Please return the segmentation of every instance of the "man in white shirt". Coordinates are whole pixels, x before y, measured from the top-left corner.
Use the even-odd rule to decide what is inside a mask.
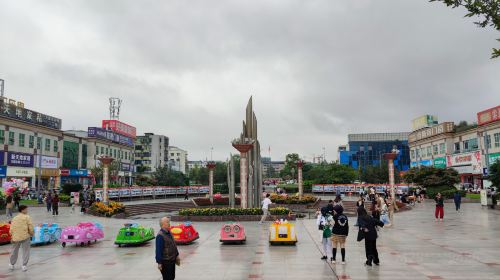
[[[262,202],[262,206],[263,214],[261,219],[259,223],[260,224],[262,224],[266,219],[269,214],[269,205],[273,203],[272,202],[269,197],[270,197],[270,194],[266,194],[266,196]]]

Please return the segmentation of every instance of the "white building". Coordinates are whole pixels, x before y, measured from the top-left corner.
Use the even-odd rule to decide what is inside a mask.
[[[156,135],[153,133],[146,133],[142,136],[137,136],[135,143],[135,157],[136,171],[140,173],[150,173],[155,172],[157,168],[167,166],[168,164],[168,159],[169,137],[161,135]]]
[[[168,153],[169,165],[172,169],[173,170],[179,171],[185,174],[186,174],[187,168],[187,162],[188,162],[187,158],[188,154],[187,151],[186,151],[174,146],[169,146],[168,149]]]

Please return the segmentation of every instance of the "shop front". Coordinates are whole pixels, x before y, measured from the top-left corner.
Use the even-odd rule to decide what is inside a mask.
[[[35,185],[35,169],[33,168],[34,164],[34,155],[25,153],[11,152],[7,152],[7,165],[6,178],[7,180],[16,179],[22,179],[28,183],[30,187]]]
[[[482,182],[483,170],[481,160],[481,151],[474,151],[476,152],[465,153],[447,156],[447,166],[453,168],[459,173],[462,184],[469,184],[476,187],[482,187]]]
[[[85,186],[87,185],[91,185],[92,183],[92,177],[91,172],[86,169],[62,169],[60,170],[61,178],[61,184],[81,184]]]
[[[434,161],[434,167],[439,168],[446,168],[447,166],[447,162],[445,157],[441,157],[439,158],[435,158]]]
[[[35,155],[35,168],[36,168],[35,172],[38,180],[39,173],[41,178],[42,186],[51,189],[58,189],[60,186],[60,172],[58,168],[59,159],[56,157],[45,156],[41,156]]]

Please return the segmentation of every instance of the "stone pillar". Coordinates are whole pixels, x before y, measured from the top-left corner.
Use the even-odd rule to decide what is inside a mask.
[[[391,195],[391,198],[394,202],[395,200],[395,186],[394,167],[394,160],[397,156],[397,153],[393,152],[389,153],[384,154],[384,159],[388,160],[388,169],[389,183]]]
[[[207,167],[209,170],[209,198],[211,203],[213,204],[213,196],[214,174],[214,169],[216,166],[215,162],[209,162],[208,164],[207,162]]]
[[[234,208],[235,206],[235,181],[234,160],[232,155],[231,153],[228,168],[228,178],[229,198],[229,204],[230,208]]]
[[[298,185],[299,199],[302,199],[303,195],[303,178],[302,171],[303,163],[300,159],[298,162],[297,160],[298,176]]]
[[[248,178],[248,152],[253,148],[253,143],[241,143],[233,142],[233,147],[237,149],[240,153],[240,190],[241,208],[248,208],[248,186],[247,182]]]
[[[102,163],[103,167],[103,203],[107,204],[109,203],[108,198],[108,192],[109,172],[109,166],[114,159],[110,157],[104,156],[97,159]]]

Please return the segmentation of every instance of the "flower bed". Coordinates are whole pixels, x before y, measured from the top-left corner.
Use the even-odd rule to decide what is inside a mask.
[[[259,221],[262,214],[262,209],[256,208],[240,209],[242,208],[191,208],[189,209],[183,209],[179,211],[179,216],[172,216],[172,221],[201,221],[205,222],[224,221]],[[267,218],[268,221],[272,221],[279,219],[296,220],[296,215],[291,213],[291,212],[288,208],[280,207],[270,208],[270,214]]]
[[[203,206],[222,205],[229,205],[229,198],[227,197],[220,197],[218,198],[214,197],[213,202],[213,204],[211,203],[209,198],[195,198],[193,199],[194,203],[198,206]],[[240,198],[238,197],[236,198],[235,199],[235,205],[240,205]]]
[[[110,217],[125,212],[125,208],[123,204],[121,203],[111,201],[108,206],[101,202],[96,202],[91,205],[90,209],[89,209],[91,214],[98,214],[96,215],[101,216]]]
[[[308,204],[316,202],[317,197],[310,195],[303,195],[301,200],[298,195],[291,195],[283,196],[279,194],[271,194],[270,198],[273,203],[278,204]]]

